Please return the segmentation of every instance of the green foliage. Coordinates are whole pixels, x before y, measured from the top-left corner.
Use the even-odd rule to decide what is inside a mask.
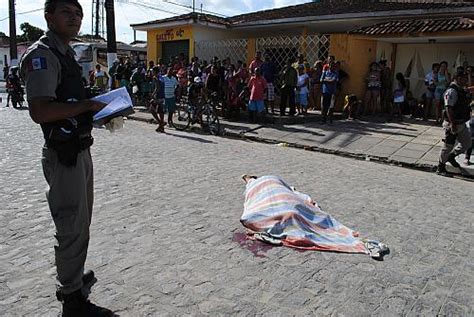
[[[22,35],[18,35],[17,37],[17,41],[20,42],[32,42],[37,40],[44,34],[43,30],[30,24],[26,22],[20,25],[20,28],[23,33]]]

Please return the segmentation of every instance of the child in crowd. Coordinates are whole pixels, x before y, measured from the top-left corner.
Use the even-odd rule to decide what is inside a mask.
[[[406,82],[404,77],[402,73],[397,73],[396,75],[396,79],[395,88],[393,94],[394,97],[393,102],[391,114],[392,119],[395,115],[397,115],[400,120],[402,120],[402,107],[405,102],[406,90]]]
[[[410,118],[413,119],[419,118],[423,118],[425,113],[425,108],[427,104],[427,98],[426,93],[423,93],[420,100],[418,100],[413,96],[412,92],[408,90],[406,93],[406,102],[410,110],[411,116]]]
[[[343,112],[348,114],[348,119],[350,120],[354,120],[358,110],[359,100],[358,100],[356,95],[352,94],[351,95],[347,95],[345,98],[345,102],[343,110]]]
[[[189,80],[188,93],[188,101],[190,106],[193,113],[191,114],[193,119],[194,120],[198,119],[200,123],[202,121],[202,112],[201,114],[202,103],[201,101],[203,97],[204,84],[199,76],[195,76],[193,79],[190,75]],[[199,113],[199,118],[196,117]]]
[[[250,88],[250,99],[248,107],[249,119],[251,123],[256,123],[260,114],[264,112],[265,106],[264,102],[267,86],[266,80],[261,76],[261,72],[259,68],[254,69],[255,74],[250,78],[248,85],[249,90]]]
[[[305,71],[305,67],[302,63],[298,67],[298,75],[296,97],[296,105],[298,112],[298,114],[302,113],[303,114],[307,114],[308,102],[309,89],[308,88],[310,79],[308,74]]]

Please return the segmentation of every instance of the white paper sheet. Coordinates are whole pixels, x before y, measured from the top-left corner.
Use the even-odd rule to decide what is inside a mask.
[[[127,90],[125,87],[121,87],[121,88],[113,90],[109,92],[92,98],[92,100],[94,100],[102,102],[108,104],[118,97],[121,97],[131,105],[132,105],[132,101],[130,95],[129,95]]]
[[[121,97],[117,97],[109,103],[100,111],[96,114],[93,116],[94,121],[104,118],[118,112],[131,107],[131,105],[125,100]]]
[[[96,121],[126,109],[132,107],[132,101],[125,87],[120,88],[101,95],[97,96],[91,99],[94,100],[99,101],[107,104],[103,109],[94,115],[93,120]]]

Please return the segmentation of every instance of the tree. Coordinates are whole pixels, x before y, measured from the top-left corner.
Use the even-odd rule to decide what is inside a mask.
[[[20,25],[20,28],[23,33],[22,35],[17,36],[17,41],[20,42],[32,42],[37,40],[44,34],[43,30],[30,24],[26,22]]]

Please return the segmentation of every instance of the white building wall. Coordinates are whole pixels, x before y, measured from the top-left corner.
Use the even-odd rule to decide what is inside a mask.
[[[247,57],[247,40],[240,35],[239,32],[234,32],[224,29],[213,28],[202,26],[193,26],[194,48],[194,54],[202,60],[210,61],[215,55],[221,59],[229,57],[232,63],[236,63],[239,60],[246,61]]]
[[[195,42],[204,41],[224,39],[243,38],[243,36],[240,32],[226,29],[224,28],[218,28],[199,25],[193,25],[193,36]]]
[[[11,66],[10,53],[10,48],[5,46],[1,46],[3,47],[0,47],[0,79],[4,79],[3,74],[3,67],[5,66],[5,62],[10,66]],[[28,47],[29,46],[23,45],[19,45],[18,47],[17,45],[18,55],[18,61],[19,61],[21,57],[26,51]]]
[[[410,84],[410,89],[414,94],[415,98],[420,98],[425,91],[424,78],[426,74],[430,71],[433,63],[444,61],[448,61],[448,71],[453,74],[457,66],[467,60],[470,64],[474,64],[474,44],[454,43],[448,44],[398,44],[397,50],[396,63],[394,70],[395,75],[398,71],[407,76]]]

